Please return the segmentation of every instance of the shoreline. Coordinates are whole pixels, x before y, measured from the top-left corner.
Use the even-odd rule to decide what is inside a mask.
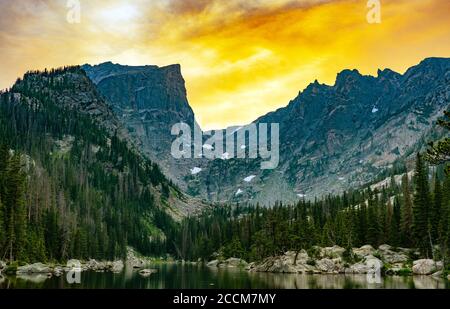
[[[237,258],[220,258],[207,262],[201,260],[191,261],[152,258],[141,256],[131,248],[128,251],[126,260],[100,261],[93,259],[85,261],[74,259],[68,261],[66,265],[59,263],[37,263],[21,265],[17,262],[7,263],[0,260],[0,276],[7,275],[32,275],[61,276],[65,273],[72,271],[83,272],[101,272],[122,273],[126,267],[137,271],[144,277],[149,276],[158,270],[150,268],[156,264],[170,264],[198,266],[203,266],[213,269],[223,269],[236,268],[256,273],[293,274],[332,275],[379,275],[383,277],[396,276],[428,276],[450,280],[450,275],[446,272],[442,261],[435,261],[431,259],[410,259],[415,253],[414,249],[400,248],[394,248],[388,245],[380,245],[377,250],[368,244],[359,248],[353,248],[351,258],[346,257],[346,250],[340,246],[326,247],[315,247],[308,253],[305,249],[285,252],[283,255],[268,257],[258,262],[247,263],[245,260]]]

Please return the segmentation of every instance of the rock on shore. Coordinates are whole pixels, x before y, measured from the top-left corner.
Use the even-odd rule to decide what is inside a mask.
[[[211,261],[206,264],[208,267],[229,268],[233,268],[240,267],[244,268],[247,267],[248,263],[244,260],[236,258],[229,258],[229,259],[221,261],[222,260],[215,260]]]
[[[345,249],[341,247],[337,246],[321,248],[316,246],[309,253],[305,250],[296,251],[289,251],[280,256],[269,257],[259,262],[247,264],[246,269],[252,272],[295,273],[332,274],[365,274],[377,271],[381,271],[388,275],[406,275],[410,274],[425,275],[431,275],[443,269],[443,262],[436,262],[432,260],[418,260],[413,262],[410,258],[413,249],[397,248],[387,245],[381,245],[376,249],[369,245],[366,245],[359,248],[352,248],[350,261]],[[230,259],[226,261],[213,260],[206,265],[212,267],[226,267],[230,265],[236,264],[238,259]]]
[[[436,262],[430,259],[422,259],[420,260],[414,261],[413,264],[412,270],[414,274],[421,275],[430,275],[434,273],[443,269],[443,265],[442,262]]]
[[[34,263],[36,264],[31,264],[18,267],[16,273],[19,274],[52,274],[54,270],[50,267],[42,263]]]
[[[2,273],[4,269],[6,269],[7,264],[5,262],[1,261],[0,262],[0,275]]]

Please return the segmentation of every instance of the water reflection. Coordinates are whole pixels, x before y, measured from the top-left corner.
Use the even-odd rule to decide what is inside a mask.
[[[120,275],[107,272],[85,272],[81,274],[81,284],[67,284],[66,275],[58,277],[53,276],[49,278],[45,275],[25,275],[9,277],[0,277],[0,288],[32,288],[36,289],[61,288],[123,288],[146,289],[183,289],[212,288],[216,289],[229,288],[238,289],[242,288],[259,289],[385,289],[435,289],[450,288],[450,283],[446,280],[425,276],[403,277],[384,277],[379,284],[369,283],[365,275],[314,275],[292,274],[250,273],[246,271],[237,269],[216,269],[203,266],[172,264],[158,264],[149,266],[159,271],[149,277],[142,277],[137,271],[127,267]]]

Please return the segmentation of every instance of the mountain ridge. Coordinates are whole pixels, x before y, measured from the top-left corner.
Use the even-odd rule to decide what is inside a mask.
[[[450,58],[430,57],[411,67],[402,74],[387,68],[379,69],[376,76],[362,74],[356,69],[346,69],[339,72],[333,85],[320,84],[317,80],[310,84],[285,106],[257,118],[253,123],[279,123],[281,139],[281,162],[276,172],[258,170],[258,160],[174,160],[170,153],[170,146],[175,137],[170,134],[171,125],[182,121],[198,128],[194,112],[189,104],[180,65],[172,65],[160,68],[156,66],[142,66],[136,67],[107,63],[96,66],[85,65],[83,68],[102,94],[143,151],[153,160],[161,165],[164,173],[186,192],[212,202],[247,201],[271,204],[278,200],[293,201],[306,196],[311,198],[339,192],[366,183],[398,162],[407,163],[409,154],[424,146],[426,136],[439,134],[433,131],[433,124],[449,102],[448,82],[449,78]],[[153,90],[140,96],[135,93],[142,91],[142,86]],[[251,183],[242,182],[250,175],[257,175]],[[381,142],[384,137],[388,142]]]

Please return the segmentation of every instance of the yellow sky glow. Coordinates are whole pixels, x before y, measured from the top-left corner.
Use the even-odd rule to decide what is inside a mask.
[[[369,24],[366,19],[367,9],[365,0],[137,0],[81,0],[81,24],[69,24],[66,19],[68,10],[64,0],[0,0],[0,89],[11,86],[16,78],[31,69],[40,69],[72,64],[97,63],[108,61],[131,65],[155,64],[160,66],[179,63],[186,80],[189,100],[202,127],[208,129],[245,124],[274,109],[284,106],[311,82],[317,79],[322,83],[333,84],[337,73],[345,68],[356,68],[365,74],[376,74],[377,69],[387,67],[400,72],[429,56],[450,57],[450,2],[439,0],[382,0],[382,24]]]

